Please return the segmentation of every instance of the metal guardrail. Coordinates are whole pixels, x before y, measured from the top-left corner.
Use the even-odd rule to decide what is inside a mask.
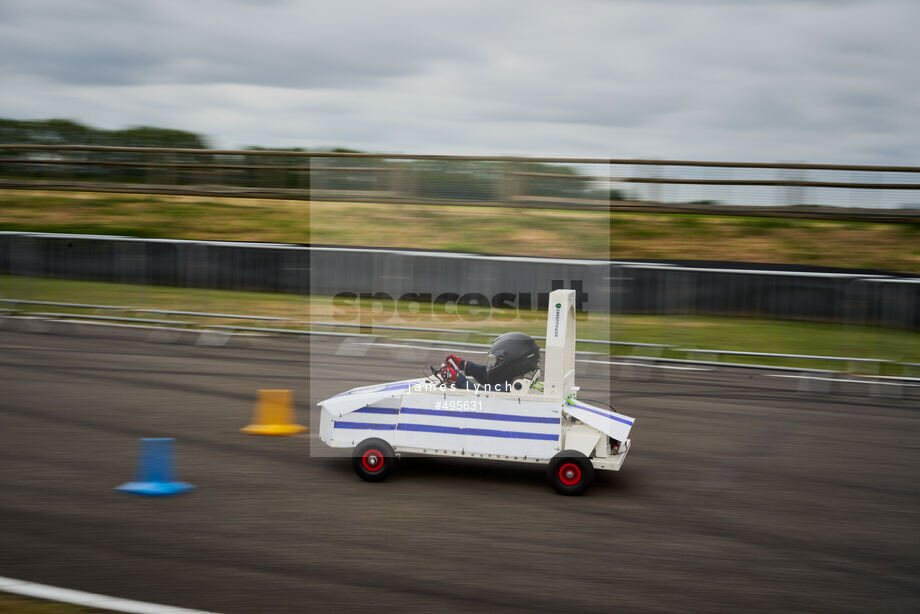
[[[227,150],[89,145],[69,144],[0,144],[0,150],[101,152],[162,154],[243,156],[262,157],[376,159],[443,161],[528,162],[578,164],[593,164],[738,168],[859,171],[920,173],[920,166],[900,165],[867,165],[782,162],[752,162],[627,158],[507,156],[379,153],[276,150]]]
[[[724,367],[754,369],[789,371],[808,373],[835,374],[841,374],[842,372],[830,369],[822,369],[806,367],[798,367],[775,365],[718,361],[650,356],[631,356],[630,359],[649,363],[668,363]],[[784,355],[778,354],[774,357],[780,357]],[[765,356],[774,356],[767,353]]]
[[[295,318],[174,310],[153,309],[106,305],[12,299],[0,299],[0,303],[13,306],[18,305],[52,306],[72,308],[190,316],[212,319],[242,319],[287,322],[302,328],[289,328],[215,324],[111,315],[86,314],[59,312],[34,312],[3,309],[3,317],[51,318],[59,320],[145,324],[168,327],[169,330],[186,330],[205,333],[226,331],[296,335],[301,336],[314,334],[347,337],[374,337],[373,329],[404,332],[416,332],[441,334],[495,336],[492,332],[458,329],[439,329],[403,326],[302,321]],[[877,372],[870,377],[905,383],[920,381],[917,377],[877,375],[881,366],[887,364],[907,369],[920,368],[920,364],[895,362],[891,360],[853,357],[685,348],[665,344],[639,343],[592,339],[577,339],[577,343],[665,350],[688,354],[712,354],[716,355],[842,362],[849,364],[874,364]],[[845,375],[843,371],[828,369],[676,358],[672,357],[632,355],[620,359],[640,363],[662,363],[788,371],[819,375]],[[488,344],[429,339],[409,339],[413,342],[434,343],[444,342],[486,348]],[[336,332],[311,330],[313,326],[329,328],[339,327],[365,329],[359,332]],[[541,340],[546,337],[534,337]]]
[[[764,358],[773,358],[793,360],[812,361],[844,362],[849,365],[854,364],[874,365],[877,373],[882,364],[898,364],[887,360],[870,358],[833,356],[798,354],[774,353],[704,349],[672,348],[676,352],[682,352],[689,355],[698,354],[715,355],[716,357],[729,356]],[[814,369],[807,369],[813,371]]]
[[[163,193],[325,200],[368,200],[529,208],[552,207],[628,210],[658,208],[669,211],[751,215],[750,205],[757,205],[758,215],[863,218],[873,216],[902,220],[920,218],[920,203],[912,202],[920,186],[913,178],[920,166],[750,162],[617,158],[476,156],[251,150],[223,150],[0,143],[0,187]],[[856,195],[842,201],[832,193],[843,190]],[[868,181],[854,176],[868,173]]]
[[[188,311],[184,310],[167,310],[105,305],[11,299],[0,299],[0,303],[11,305],[28,305],[61,307],[100,310],[117,310],[134,313],[147,313],[189,316],[214,319],[257,320],[284,322],[308,327],[341,328],[357,328],[366,333],[378,330],[495,337],[497,333],[463,329],[449,329],[388,325],[369,323],[348,323],[303,321],[295,318]],[[192,326],[196,323],[171,320],[145,319],[122,316],[109,316],[56,312],[28,312],[28,315],[68,318],[80,318],[100,320],[123,321]],[[294,328],[261,328],[250,326],[218,325],[197,324],[204,328],[212,328],[298,334],[305,334],[311,332]],[[577,339],[577,343],[621,346],[666,348],[671,347],[661,344],[635,343],[588,339]],[[544,336],[534,336],[538,340],[545,340]],[[16,310],[6,310],[11,313]]]

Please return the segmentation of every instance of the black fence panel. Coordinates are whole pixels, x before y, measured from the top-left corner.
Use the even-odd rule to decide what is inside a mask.
[[[431,295],[428,300],[480,304],[535,310],[545,310],[547,293],[556,288],[576,288],[580,311],[659,315],[719,315],[887,326],[920,331],[920,280],[868,274],[704,268],[567,259],[507,257],[420,251],[127,238],[0,232],[0,274],[184,287],[326,295],[345,293],[386,296],[396,301],[407,295]]]

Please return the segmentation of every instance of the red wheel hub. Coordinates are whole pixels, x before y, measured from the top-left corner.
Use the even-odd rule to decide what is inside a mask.
[[[361,461],[364,469],[369,472],[378,472],[384,467],[384,458],[381,452],[375,449],[368,449],[362,456]]]
[[[581,481],[582,475],[581,470],[577,464],[570,462],[566,462],[558,469],[558,477],[561,483],[567,486],[572,486],[576,485]]]

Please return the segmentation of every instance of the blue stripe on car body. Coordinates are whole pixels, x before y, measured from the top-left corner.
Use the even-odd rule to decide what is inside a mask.
[[[336,398],[353,394],[368,394],[397,390],[405,387],[407,391],[416,380],[406,380],[404,381],[398,382],[386,385],[380,388],[374,388],[371,386],[354,389],[337,394],[331,398]]]
[[[340,428],[360,430],[396,430],[445,434],[522,439],[528,439],[550,441],[558,441],[559,434],[536,433],[513,431],[507,431],[461,427],[453,427],[417,424],[401,424],[397,425],[391,424],[365,423],[341,421],[335,421],[333,424],[334,428]]]
[[[584,406],[575,403],[569,399],[565,400],[570,406],[602,416],[631,426],[633,425],[633,421],[625,419],[602,410]]]
[[[514,414],[504,414],[491,412],[448,410],[403,407],[399,408],[391,408],[366,406],[351,413],[379,414],[388,415],[400,414],[411,415],[425,415],[486,420],[546,424],[559,424],[561,418],[540,416],[530,416]]]
[[[399,414],[399,408],[373,407],[369,406],[365,406],[351,413],[383,414]]]
[[[529,416],[513,414],[504,414],[488,412],[470,411],[444,410],[402,407],[398,413],[412,415],[427,415],[448,417],[466,418],[499,421],[518,422],[548,424],[559,424],[560,418],[555,417]]]
[[[463,435],[520,439],[529,439],[551,441],[555,441],[559,438],[558,434],[535,433],[512,431],[507,431],[462,427],[451,427],[430,425],[410,424],[398,424],[397,430]]]
[[[396,425],[392,424],[370,423],[339,421],[334,421],[333,424],[334,428],[340,428],[364,430],[396,430]]]

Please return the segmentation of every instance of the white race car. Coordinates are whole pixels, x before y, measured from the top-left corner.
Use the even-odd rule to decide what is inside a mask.
[[[560,494],[577,495],[586,491],[592,482],[594,470],[620,470],[630,447],[629,434],[635,419],[579,400],[575,383],[575,290],[555,290],[550,294],[545,353],[545,378],[541,385],[537,380],[539,371],[514,381],[511,392],[448,387],[435,376],[354,388],[318,403],[322,407],[320,438],[327,446],[353,448],[353,465],[360,478],[379,482],[388,476],[401,453],[461,457],[547,464],[549,481]]]

